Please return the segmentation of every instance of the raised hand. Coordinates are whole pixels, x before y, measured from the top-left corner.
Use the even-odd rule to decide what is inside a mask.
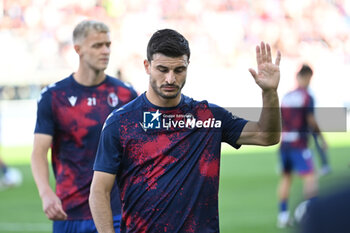
[[[274,65],[272,62],[271,50],[270,45],[263,42],[262,41],[259,47],[259,44],[256,48],[257,69],[258,67],[257,73],[254,69],[250,68],[249,71],[255,80],[257,84],[263,91],[267,91],[272,90],[276,91],[279,83],[280,77],[280,71],[279,66],[281,58],[281,54],[278,50],[277,55]]]

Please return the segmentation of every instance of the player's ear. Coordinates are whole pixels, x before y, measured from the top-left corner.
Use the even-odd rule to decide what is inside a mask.
[[[150,71],[151,67],[149,66],[151,66],[150,62],[146,59],[144,61],[144,65],[146,73],[149,74],[150,74]]]
[[[81,48],[80,45],[76,44],[75,43],[74,48],[75,52],[80,55]]]

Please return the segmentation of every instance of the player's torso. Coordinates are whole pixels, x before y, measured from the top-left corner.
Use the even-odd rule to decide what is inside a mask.
[[[208,228],[216,229],[217,225],[217,198],[219,174],[221,132],[219,128],[215,130],[209,127],[215,127],[215,121],[209,109],[193,108],[185,108],[170,110],[164,110],[152,108],[144,108],[124,116],[125,122],[120,122],[120,141],[125,153],[121,162],[122,169],[118,174],[121,187],[121,193],[125,204],[141,211],[137,218],[128,212],[124,213],[124,220],[130,229],[136,227],[135,222],[136,218],[142,219],[147,215],[150,219],[146,227],[163,229],[167,227],[171,232],[177,232],[176,229],[183,224],[188,224],[188,229],[194,227],[190,221],[211,221],[213,225]],[[128,200],[139,200],[131,204]],[[167,216],[163,216],[164,211],[168,212]],[[184,226],[181,232],[187,232]],[[153,210],[156,206],[157,211]],[[195,213],[196,217],[191,215]]]
[[[52,115],[55,123],[55,132],[52,149],[52,156],[53,166],[56,177],[56,192],[61,199],[64,207],[68,214],[70,219],[92,218],[88,207],[88,193],[93,171],[92,169],[100,135],[101,130],[105,120],[112,111],[130,101],[132,95],[128,89],[117,85],[113,82],[105,82],[100,85],[93,87],[87,87],[81,86],[71,80],[67,79],[63,83],[59,83],[50,90]]]
[[[56,125],[56,132],[58,132],[58,137],[62,137],[62,140],[69,140],[73,142],[78,146],[83,146],[83,139],[91,134],[91,136],[96,136],[101,129],[104,121],[110,112],[117,107],[122,105],[123,103],[118,96],[118,87],[106,84],[94,88],[84,87],[77,88],[73,84],[70,89],[68,86],[63,89],[58,89],[52,92],[52,110]]]
[[[144,108],[137,111],[129,112],[120,123],[120,142],[126,155],[128,165],[122,166],[127,168],[136,167],[146,171],[154,169],[148,169],[148,165],[156,167],[159,165],[166,166],[179,163],[191,159],[195,156],[199,157],[208,153],[216,156],[217,163],[220,150],[221,134],[221,121],[219,125],[209,109],[194,108],[190,109],[186,108],[182,109],[165,110],[152,108]],[[206,174],[203,170],[201,173]],[[148,188],[152,189],[152,185]]]
[[[310,110],[310,104],[311,97],[306,90],[302,89],[298,89],[294,91],[287,94],[282,100],[281,106],[282,118],[282,143],[289,143],[297,147],[307,147],[307,139],[309,132],[307,120],[307,115]]]

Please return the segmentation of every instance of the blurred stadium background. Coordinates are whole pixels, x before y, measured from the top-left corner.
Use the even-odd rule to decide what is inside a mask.
[[[132,84],[140,93],[146,90],[148,79],[143,69],[143,60],[146,56],[146,46],[151,34],[160,28],[173,28],[184,34],[189,40],[192,52],[188,78],[184,93],[196,99],[205,99],[225,107],[252,107],[261,106],[261,92],[249,75],[248,68],[255,68],[255,46],[261,41],[269,42],[272,47],[274,58],[277,49],[282,52],[281,71],[281,80],[279,90],[281,96],[295,86],[294,78],[300,64],[304,62],[308,63],[314,68],[314,76],[310,90],[315,94],[317,107],[345,107],[349,116],[350,97],[349,93],[350,81],[349,75],[350,65],[350,1],[344,0],[188,0],[0,0],[0,91],[2,155],[8,163],[19,166],[25,175],[25,179],[21,189],[0,191],[0,232],[15,232],[16,218],[7,214],[10,208],[17,210],[14,205],[31,206],[26,209],[30,214],[19,220],[23,227],[18,231],[44,232],[49,223],[41,212],[41,204],[36,192],[30,172],[29,162],[36,112],[36,101],[43,86],[57,81],[67,76],[76,69],[78,62],[77,57],[72,47],[71,36],[74,26],[83,19],[92,18],[104,21],[110,26],[112,39],[112,55],[107,73],[118,77]],[[275,186],[277,182],[277,176],[275,172],[276,158],[276,147],[267,149],[253,150],[244,148],[229,160],[230,149],[225,150],[224,157],[228,163],[223,163],[222,193],[226,192],[225,203],[220,206],[223,232],[231,232],[233,221],[236,232],[275,232]],[[331,152],[340,155],[331,159],[341,171],[349,161],[346,154],[350,147],[349,133],[330,133],[326,136],[331,142]],[[263,193],[257,193],[258,198],[252,197],[249,202],[231,202],[229,187],[237,192],[233,195],[245,197],[254,194],[266,182]],[[266,213],[252,212],[255,208],[245,206],[263,202],[267,195],[271,200],[264,203],[271,211]],[[251,160],[258,160],[257,165],[246,171],[242,167],[245,161],[251,164]],[[239,157],[246,153],[250,154],[246,157]],[[224,214],[236,211],[234,215]],[[327,178],[332,181],[339,177]],[[255,228],[246,227],[255,224]],[[267,166],[262,168],[260,162]],[[251,191],[253,185],[256,189]]]

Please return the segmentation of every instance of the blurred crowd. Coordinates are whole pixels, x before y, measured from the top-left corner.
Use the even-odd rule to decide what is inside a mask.
[[[181,0],[0,0],[0,62],[2,66],[0,73],[0,85],[41,85],[53,82],[70,74],[77,65],[77,58],[72,48],[71,35],[74,26],[84,18],[93,18],[102,20],[110,26],[112,33],[112,55],[108,72],[113,75],[119,75],[142,92],[147,80],[139,77],[144,76],[142,62],[146,55],[145,47],[150,35],[156,30],[167,27],[177,29],[189,39],[192,52],[191,59],[194,64],[192,73],[199,77],[203,75],[234,76],[239,75],[255,64],[254,46],[262,40],[271,44],[274,52],[279,49],[283,55],[281,68],[288,80],[292,80],[300,62],[310,63],[315,71],[315,83],[321,90],[325,87],[332,89],[329,85],[329,76],[333,76],[331,81],[348,82],[344,77],[350,63],[350,1],[342,0],[305,0],[301,1],[289,0]],[[288,89],[292,82],[281,82],[282,91]],[[217,82],[226,82],[225,78],[217,78]],[[213,70],[223,70],[217,73]]]

